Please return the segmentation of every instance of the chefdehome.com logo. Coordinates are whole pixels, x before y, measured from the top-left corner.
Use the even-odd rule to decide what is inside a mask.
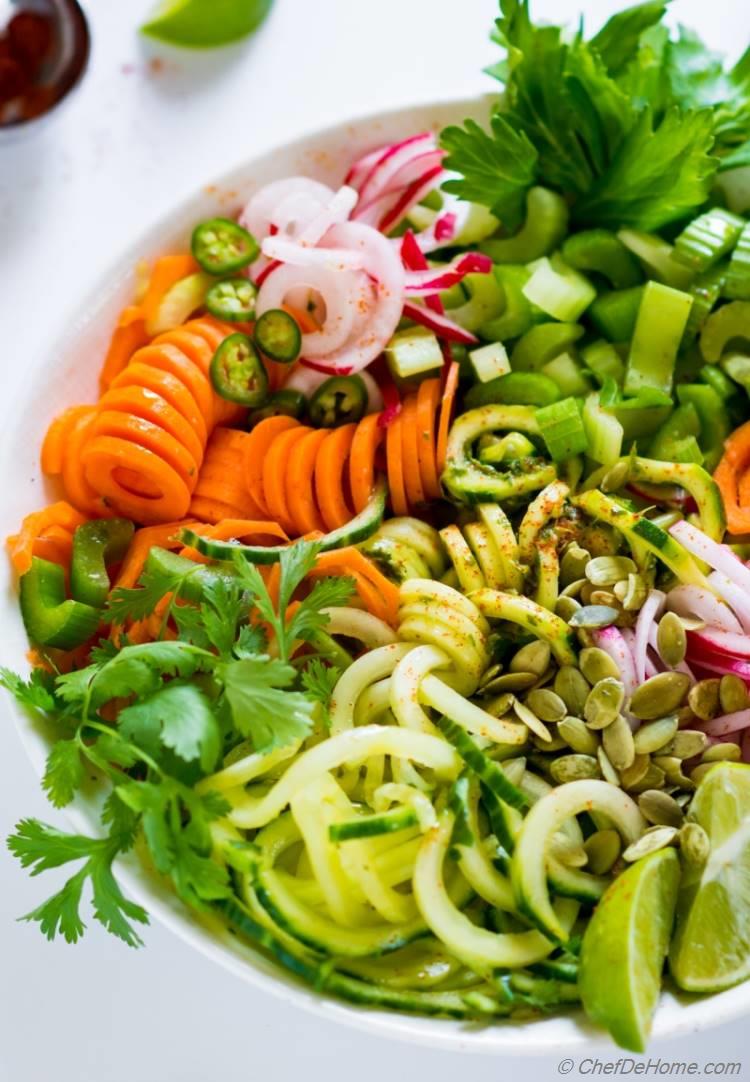
[[[594,1057],[586,1057],[579,1060],[564,1057],[557,1065],[557,1073],[562,1076],[573,1075],[596,1078],[603,1076],[689,1077],[744,1077],[743,1064],[738,1061],[709,1061],[705,1062],[672,1060],[662,1058],[636,1059],[632,1057],[621,1057],[615,1060],[604,1060]]]

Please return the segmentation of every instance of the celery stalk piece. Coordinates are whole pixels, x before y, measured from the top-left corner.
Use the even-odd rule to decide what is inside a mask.
[[[536,411],[536,419],[550,455],[554,461],[563,461],[588,450],[588,442],[577,403],[574,398],[567,398],[561,401],[542,407]]]
[[[600,464],[608,466],[617,461],[621,454],[623,438],[623,427],[614,415],[602,406],[599,392],[588,395],[583,409],[582,420],[588,443],[590,457]]]
[[[639,285],[631,288],[606,292],[599,295],[590,306],[587,315],[598,331],[611,342],[629,342],[633,334],[644,287]]]
[[[557,259],[554,265],[548,258],[541,258],[532,268],[532,276],[523,288],[523,292],[527,299],[558,320],[573,323],[577,320],[596,297],[596,289],[586,277]]]
[[[531,327],[520,337],[513,347],[511,354],[511,367],[513,371],[539,371],[545,364],[566,351],[585,333],[584,327],[576,323],[544,322]]]
[[[634,395],[645,388],[651,388],[667,394],[671,393],[674,367],[693,301],[691,295],[656,282],[649,282],[645,287],[637,319],[629,355],[624,387],[625,393]]]
[[[750,301],[732,301],[713,312],[706,321],[700,334],[700,349],[706,361],[710,363],[717,363],[721,358],[727,346],[733,343],[736,338],[750,343]]]
[[[568,221],[568,209],[565,200],[558,193],[536,186],[529,189],[527,196],[527,216],[524,224],[516,234],[508,238],[489,239],[480,245],[480,250],[498,263],[527,263],[551,252],[566,236]]]
[[[742,218],[721,208],[713,208],[692,221],[676,239],[674,247],[674,259],[699,272],[705,271],[734,248],[745,223]]]
[[[648,276],[678,289],[685,289],[690,285],[694,277],[694,271],[680,263],[674,257],[673,246],[658,236],[629,229],[622,229],[617,234],[618,239],[639,259]]]
[[[728,267],[724,289],[725,296],[730,299],[745,300],[750,300],[750,222],[744,226],[733,252]]]
[[[566,352],[561,354],[543,366],[542,372],[557,383],[563,395],[576,397],[585,396],[592,390],[592,383],[590,377],[582,368],[580,364],[571,354]]]
[[[469,361],[478,381],[482,383],[486,383],[494,379],[508,374],[512,370],[505,346],[499,342],[495,342],[469,352]]]
[[[431,372],[443,366],[443,356],[439,341],[433,332],[426,328],[414,327],[396,333],[386,347],[385,353],[388,365],[393,375],[403,379]]]
[[[616,383],[621,384],[625,370],[623,362],[616,349],[610,342],[601,339],[592,343],[581,350],[581,358],[584,364],[593,374],[600,386],[607,377],[614,379]]]

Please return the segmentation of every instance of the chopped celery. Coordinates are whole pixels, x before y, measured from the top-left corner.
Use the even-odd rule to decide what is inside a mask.
[[[693,463],[698,465],[702,465],[704,461],[704,457],[697,440],[695,436],[687,436],[675,442],[672,447],[671,461],[678,463]]]
[[[524,435],[518,432],[514,432],[502,437],[491,436],[483,437],[479,442],[478,458],[480,462],[492,465],[501,464],[535,456],[538,452],[533,443]],[[483,444],[482,440],[489,441]]]
[[[493,274],[503,292],[504,306],[499,315],[485,322],[477,328],[477,333],[484,341],[505,341],[523,334],[536,320],[533,308],[522,292],[523,287],[529,278],[529,272],[525,266],[503,265],[493,267]]]
[[[728,266],[724,288],[724,294],[727,298],[735,300],[750,300],[750,223],[746,223],[742,230],[732,255]]]
[[[683,338],[683,346],[693,342],[695,338],[702,328],[721,294],[725,279],[726,271],[724,265],[708,268],[710,269],[698,275],[689,289],[689,293],[694,298]]]
[[[649,456],[660,461],[674,461],[673,452],[675,444],[688,437],[696,439],[700,436],[701,430],[700,418],[694,404],[687,402],[676,408],[656,433],[649,447]]]
[[[484,206],[480,204],[461,201],[458,210],[460,224],[458,232],[451,241],[452,245],[461,246],[473,246],[492,236],[500,226],[500,221]]]
[[[511,368],[506,349],[502,343],[498,342],[489,344],[469,352],[469,360],[476,377],[481,384],[510,373]]]
[[[507,238],[485,240],[479,249],[499,263],[528,263],[554,250],[566,235],[568,220],[568,209],[565,200],[557,193],[541,187],[531,187],[528,192],[526,202],[526,221],[516,234]]]
[[[722,455],[724,441],[729,434],[730,428],[728,416],[724,401],[713,387],[703,384],[681,384],[676,389],[678,401],[682,405],[688,403],[693,404],[701,423],[700,446],[704,454],[706,467],[710,472],[714,469]]]
[[[561,396],[558,385],[550,378],[540,373],[524,372],[514,372],[483,383],[476,384],[465,394],[465,404],[468,409],[491,404],[502,404],[543,406],[556,402]]]
[[[613,345],[609,342],[604,340],[598,340],[581,350],[581,358],[585,366],[591,371],[598,382],[602,384],[607,377],[614,379],[618,384],[622,382],[625,370],[623,362]]]
[[[699,375],[700,380],[712,387],[723,400],[730,400],[737,392],[737,387],[725,372],[720,368],[714,365],[706,365],[701,368]]]
[[[579,270],[596,272],[604,276],[615,290],[628,288],[639,284],[643,278],[643,274],[638,263],[632,254],[612,232],[602,229],[594,229],[573,234],[566,239],[561,249],[563,257],[569,265]]]
[[[738,339],[750,342],[750,301],[735,300],[718,309],[709,316],[705,323],[700,336],[700,347],[705,360],[713,364],[719,361],[726,348]]]
[[[561,354],[543,366],[543,373],[556,382],[564,396],[584,396],[592,390],[592,382],[581,366],[568,352]]]
[[[739,353],[732,353],[724,356],[721,361],[721,368],[729,377],[742,387],[750,394],[750,356]]]
[[[622,229],[617,234],[618,239],[638,258],[648,276],[678,289],[686,289],[693,280],[694,272],[673,258],[673,246],[658,236],[629,229]]]
[[[511,355],[511,366],[514,371],[538,371],[548,362],[567,350],[584,334],[584,328],[577,323],[544,322],[532,327],[524,333],[514,346]]]
[[[638,396],[613,403],[611,407],[612,412],[622,426],[624,439],[630,441],[652,436],[669,415],[672,409],[671,399],[666,396],[661,396],[659,401],[642,393]]]
[[[597,330],[612,342],[626,342],[632,337],[643,292],[643,286],[636,286],[626,289],[607,292],[598,296],[589,309],[588,315]]]
[[[541,433],[550,455],[554,461],[562,461],[587,451],[588,447],[587,437],[576,400],[570,397],[537,410],[536,417]]]
[[[439,369],[443,363],[443,356],[439,341],[433,332],[424,327],[414,327],[396,333],[387,346],[385,352],[387,361],[393,375],[405,379]]]
[[[596,290],[588,279],[558,258],[553,261],[544,257],[531,266],[532,276],[523,288],[523,293],[528,299],[557,320],[575,322],[596,297]]]
[[[440,292],[439,298],[444,308],[451,310],[459,307],[465,304],[469,298],[461,283],[456,283],[447,289]]]
[[[676,239],[673,252],[674,259],[695,271],[703,272],[713,265],[733,248],[739,237],[744,224],[743,219],[721,208],[713,208],[692,221]]]
[[[501,315],[506,304],[504,292],[494,274],[470,273],[461,282],[464,301],[451,308],[451,318],[470,331],[475,331],[483,324]]]
[[[691,295],[651,280],[645,287],[639,310],[629,355],[624,387],[627,394],[636,394],[643,388],[653,388],[667,394],[671,392],[675,362],[692,304]]]
[[[611,465],[620,457],[623,439],[623,427],[614,415],[602,406],[599,393],[592,393],[586,399],[583,410],[582,421],[588,444],[588,453],[593,460],[603,465]]]

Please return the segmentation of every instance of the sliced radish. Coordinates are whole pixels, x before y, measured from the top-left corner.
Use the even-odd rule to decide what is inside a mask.
[[[708,625],[724,631],[740,633],[742,628],[738,620],[727,604],[705,589],[691,584],[678,586],[669,591],[666,602],[667,609],[681,616],[698,618]],[[747,605],[750,614],[750,598]]]

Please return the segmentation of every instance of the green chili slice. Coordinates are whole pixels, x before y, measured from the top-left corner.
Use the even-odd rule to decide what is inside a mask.
[[[260,316],[255,326],[254,337],[256,346],[270,359],[284,363],[291,363],[297,359],[301,350],[301,331],[296,321],[284,309],[269,309]]]
[[[217,393],[223,398],[247,407],[255,408],[264,404],[268,391],[268,378],[264,367],[251,340],[244,334],[238,332],[227,337],[218,347],[211,362],[210,373],[212,384]]]
[[[244,321],[252,319],[255,313],[255,302],[258,290],[256,286],[247,278],[234,278],[215,283],[209,290],[205,298],[205,306],[210,313],[220,319],[230,321]]]
[[[256,240],[248,231],[232,220],[218,217],[206,221],[198,225],[193,232],[191,244],[192,254],[203,270],[214,275],[223,275],[237,271],[253,262],[259,254],[260,250]]]
[[[301,419],[305,412],[307,401],[305,396],[302,392],[292,389],[282,389],[271,395],[265,405],[258,409],[253,411],[249,418],[249,423],[251,427],[270,417],[279,416],[288,416],[297,419]]]
[[[311,398],[308,411],[311,422],[318,427],[331,428],[348,423],[359,421],[364,415],[368,402],[368,396],[365,384],[359,376],[330,377],[320,385]]]

